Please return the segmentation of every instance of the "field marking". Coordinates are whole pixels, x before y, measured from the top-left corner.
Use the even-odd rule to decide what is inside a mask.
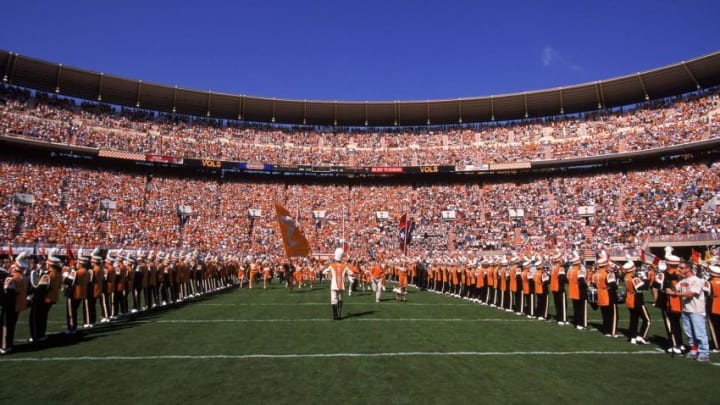
[[[296,303],[288,302],[286,303],[198,303],[197,306],[248,306],[250,307],[257,306],[325,306],[329,305],[329,302],[314,302]],[[402,306],[467,306],[470,304],[468,303],[457,302],[459,303],[402,303]],[[373,297],[373,301],[359,302],[346,299],[342,301],[344,304],[353,305],[371,305],[376,306],[379,304],[375,302]],[[388,300],[380,302],[381,306],[383,302],[388,303],[392,303],[396,300]]]
[[[269,323],[280,322],[278,323],[293,322],[337,322],[329,318],[298,318],[296,319],[196,319],[160,320],[141,320],[129,321],[133,323],[252,323],[256,322]],[[468,322],[472,323],[485,322],[525,322],[529,320],[525,319],[473,319],[451,318],[368,318],[366,319],[344,319],[343,322]]]
[[[534,356],[566,356],[589,355],[605,356],[612,355],[658,355],[663,353],[653,351],[564,351],[560,352],[542,351],[512,352],[470,352],[466,351],[456,352],[401,352],[379,353],[326,353],[304,354],[255,354],[233,355],[169,355],[147,356],[89,356],[67,357],[47,357],[5,358],[0,359],[0,363],[7,362],[43,362],[66,361],[134,361],[159,360],[207,360],[228,359],[233,360],[256,359],[291,359],[314,358],[364,358],[387,357],[456,357],[460,356],[489,357]]]

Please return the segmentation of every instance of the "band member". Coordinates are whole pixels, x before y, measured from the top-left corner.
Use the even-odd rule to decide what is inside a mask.
[[[684,350],[681,326],[680,327],[681,313],[681,304],[680,297],[676,296],[671,297],[666,294],[667,288],[674,289],[680,278],[677,268],[680,262],[680,258],[672,254],[672,247],[668,246],[665,249],[665,259],[658,264],[658,270],[653,287],[656,297],[655,305],[660,310],[663,317],[664,324],[670,345],[667,350],[668,353],[677,354],[681,354]]]
[[[115,286],[117,275],[114,268],[115,257],[108,255],[107,258],[104,262],[103,269],[102,296],[101,303],[102,317],[101,322],[106,322],[116,318],[115,305]]]
[[[135,258],[136,262],[132,267],[132,276],[132,288],[133,308],[130,313],[135,313],[143,309],[141,306],[141,300],[143,296],[144,289],[147,283],[147,267],[144,256],[142,252],[139,252]]]
[[[371,285],[371,289],[375,292],[375,302],[379,304],[382,293],[382,283],[385,276],[385,272],[383,268],[375,261],[373,261],[368,271],[370,274]]]
[[[97,321],[97,301],[100,300],[102,307],[103,297],[104,267],[103,262],[103,258],[100,254],[100,249],[96,248],[91,254],[90,259],[91,266],[88,273],[89,279],[87,295],[85,305],[85,323],[84,327],[93,327]],[[107,313],[107,307],[104,308],[104,313]]]
[[[66,318],[67,325],[66,334],[73,334],[77,331],[78,321],[78,310],[85,300],[87,295],[88,275],[88,269],[90,265],[89,261],[89,257],[82,255],[82,248],[79,252],[77,261],[74,266],[72,265],[63,270],[63,277],[65,284],[65,295],[67,303]]]
[[[27,293],[29,289],[29,280],[26,274],[29,270],[30,263],[26,259],[27,254],[24,251],[17,256],[14,265],[11,266],[9,276],[6,277],[3,284],[4,298],[2,322],[2,335],[0,338],[0,354],[7,354],[13,351],[15,332],[20,312],[27,310]]]
[[[46,322],[47,310],[46,298],[49,292],[49,287],[50,279],[48,275],[47,265],[46,261],[41,261],[34,265],[30,271],[28,297],[29,303],[29,320],[30,337],[27,341],[31,343],[39,341],[39,335],[41,327],[41,323]],[[45,318],[42,317],[45,313]]]
[[[263,263],[262,267],[262,271],[263,289],[267,289],[267,285],[271,282],[271,266],[269,261],[265,260]]]
[[[357,290],[357,285],[360,275],[359,267],[355,260],[348,260],[348,268],[350,269],[350,273],[348,277],[348,296],[352,296],[353,289]]]
[[[238,284],[238,288],[242,288],[246,278],[246,272],[249,265],[248,261],[245,261],[239,265],[237,270]]]
[[[475,273],[476,285],[475,283],[476,295],[474,301],[483,305],[486,305],[488,287],[487,289],[487,273],[489,266],[487,260],[481,262],[479,261],[476,262],[476,269]]]
[[[45,298],[45,304],[44,311],[41,315],[41,319],[38,323],[38,341],[41,342],[47,339],[47,324],[49,312],[53,305],[57,303],[59,299],[60,292],[62,285],[62,271],[63,263],[56,255],[56,249],[52,249],[49,253],[46,262],[47,267],[45,276],[47,276],[48,282],[48,292]]]
[[[509,308],[511,313],[513,311],[520,316],[522,309],[521,307],[522,303],[521,296],[522,298],[521,265],[521,259],[516,256],[511,261],[511,266],[508,273],[509,289]]]
[[[550,273],[550,289],[552,293],[554,305],[556,313],[555,317],[558,325],[568,325],[567,314],[567,308],[566,287],[567,283],[566,270],[562,263],[562,257],[561,252],[557,251],[552,257],[552,269]]]
[[[573,304],[573,319],[577,330],[587,330],[587,290],[586,271],[585,267],[581,264],[578,252],[574,250],[570,259],[570,267],[567,273],[569,296]]]
[[[629,312],[629,324],[628,333],[631,344],[648,344],[647,337],[651,323],[651,319],[644,302],[643,291],[647,290],[649,284],[645,272],[637,272],[636,265],[629,259],[622,267],[624,275],[624,281],[626,289],[626,306]],[[638,331],[639,320],[642,320],[642,325]]]
[[[597,303],[600,308],[602,319],[602,332],[605,336],[614,338],[618,337],[617,332],[618,317],[617,306],[617,279],[614,272],[609,267],[610,264],[607,252],[602,248],[598,255],[598,259],[596,263],[596,271],[593,275],[593,283],[597,289]]]
[[[284,274],[283,278],[286,280],[288,291],[291,292],[293,291],[295,279],[295,275],[294,274],[296,270],[294,264],[290,261],[283,263],[283,268]]]
[[[252,260],[250,264],[249,277],[249,289],[252,289],[260,271],[258,262],[256,260]]]
[[[708,299],[708,308],[707,312],[708,316],[710,344],[712,349],[716,351],[720,349],[720,264],[716,263],[708,266],[708,270],[709,278],[708,282],[709,286]]]
[[[496,278],[496,270],[499,264],[497,258],[490,258],[488,261],[488,265],[486,275],[487,292],[486,297],[485,303],[492,307],[496,307],[495,299],[496,293],[496,286],[495,282]]]
[[[520,273],[520,277],[521,301],[519,307],[522,313],[526,315],[529,319],[535,317],[535,306],[533,290],[534,278],[533,280],[534,274],[537,271],[534,263],[530,258],[522,263],[522,269]]]
[[[406,292],[409,283],[408,279],[409,281],[408,268],[402,265],[397,267],[398,273],[398,280],[399,288],[404,292]]]
[[[345,289],[344,281],[351,271],[343,261],[344,251],[342,247],[335,250],[333,263],[322,271],[323,275],[330,275],[330,294],[333,317],[334,321],[342,319],[342,296]]]
[[[506,258],[504,258],[501,266],[499,271],[497,275],[499,281],[500,287],[498,292],[499,296],[498,307],[505,310],[507,312],[512,312],[511,305],[511,295],[509,289],[509,273],[511,262]]]
[[[123,316],[127,315],[129,309],[128,306],[128,291],[132,291],[129,285],[129,269],[131,265],[129,259],[123,257],[120,252],[113,262],[113,271],[115,274],[115,298],[114,313],[118,316]]]
[[[155,308],[158,304],[158,285],[157,281],[158,277],[158,270],[154,251],[150,251],[147,256],[147,279],[145,291],[145,306],[149,308]]]
[[[549,261],[545,260],[536,264],[537,270],[534,275],[534,292],[537,304],[535,313],[538,320],[549,320],[549,311],[548,288],[550,283],[549,266]]]
[[[172,282],[172,275],[170,270],[171,264],[169,260],[169,255],[161,251],[156,254],[157,278],[157,285],[156,289],[157,293],[157,299],[160,306],[166,306],[170,299],[170,286]]]

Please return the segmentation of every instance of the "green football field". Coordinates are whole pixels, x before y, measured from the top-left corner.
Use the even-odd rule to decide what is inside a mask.
[[[21,314],[14,353],[0,357],[0,370],[6,387],[0,391],[0,404],[100,403],[165,404],[211,403],[290,404],[356,403],[363,404],[554,403],[675,403],[691,401],[696,404],[714,403],[720,394],[720,354],[712,354],[713,363],[705,364],[665,354],[658,345],[664,337],[659,313],[654,310],[650,345],[630,345],[625,338],[611,339],[596,331],[580,331],[551,322],[533,320],[474,303],[411,288],[406,303],[396,302],[389,288],[380,303],[374,303],[374,293],[359,291],[345,298],[343,320],[333,322],[327,283],[289,292],[276,282],[268,289],[232,289],[172,307],[143,312],[129,318],[99,325],[70,337],[57,333],[64,329],[64,304],[52,308],[49,330],[53,334],[43,347],[35,348],[23,343],[28,337],[27,311]],[[621,305],[620,332],[627,328],[627,310]],[[590,323],[599,326],[600,313],[590,310]]]

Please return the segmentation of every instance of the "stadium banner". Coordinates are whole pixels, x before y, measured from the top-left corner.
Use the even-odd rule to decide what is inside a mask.
[[[478,164],[476,165],[459,165],[455,166],[455,171],[458,172],[470,172],[485,171],[489,171],[491,167],[487,164]]]
[[[272,171],[273,167],[271,164],[257,163],[251,163],[243,162],[237,164],[237,168],[242,169],[240,170],[262,171]]]
[[[104,157],[118,159],[137,161],[145,161],[146,155],[141,153],[125,152],[121,151],[107,150],[101,150],[97,153],[99,157]]]
[[[298,167],[297,165],[285,164],[273,164],[272,166],[272,170],[274,171],[287,172],[296,172],[298,171]]]
[[[455,172],[455,166],[425,165],[421,166],[409,166],[403,168],[403,173],[416,173],[414,174],[422,173],[427,174],[446,173]]]
[[[145,157],[145,161],[149,162],[162,163],[174,164],[181,165],[183,164],[183,158],[179,158],[170,156],[147,154]]]
[[[528,169],[532,168],[530,162],[512,162],[508,163],[499,163],[490,165],[490,170],[509,170]]]
[[[186,158],[183,160],[183,164],[188,167],[201,168],[218,169],[223,167],[227,162],[223,162],[218,160],[208,159],[194,159]]]
[[[402,173],[404,172],[403,167],[370,167],[370,173],[381,174],[397,174]]]

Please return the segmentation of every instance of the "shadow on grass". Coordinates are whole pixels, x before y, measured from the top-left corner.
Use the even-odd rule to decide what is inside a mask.
[[[103,337],[125,329],[131,328],[141,323],[150,322],[154,319],[181,308],[187,305],[204,301],[220,294],[232,291],[232,289],[226,289],[196,297],[192,299],[181,302],[169,304],[165,306],[160,306],[135,313],[130,313],[107,323],[97,323],[93,328],[79,328],[75,333],[69,334],[61,332],[47,334],[47,339],[43,341],[30,343],[16,341],[13,347],[13,353],[29,353],[42,351],[49,348],[69,346],[89,341]]]
[[[353,318],[366,316],[374,314],[377,311],[364,311],[366,312],[349,313],[342,318],[343,319]]]

